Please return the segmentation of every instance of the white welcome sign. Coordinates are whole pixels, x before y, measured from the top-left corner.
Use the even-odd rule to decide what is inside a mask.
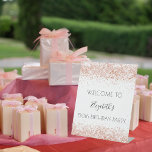
[[[129,128],[130,124],[132,104],[133,100],[137,70],[137,65],[125,64],[102,63],[92,62],[83,63],[81,67],[77,96],[73,121],[72,134],[75,135],[95,138],[120,142],[127,143],[128,141]]]

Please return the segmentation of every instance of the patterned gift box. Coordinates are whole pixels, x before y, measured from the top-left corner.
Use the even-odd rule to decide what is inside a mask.
[[[145,85],[146,88],[148,88],[148,84],[149,76],[148,75],[142,76],[144,75],[137,75],[136,78],[136,85]]]
[[[68,136],[68,117],[67,119],[68,115],[67,108],[69,108],[65,105],[67,104],[62,103],[54,105],[52,104],[47,104],[45,108],[45,112],[46,126],[46,134],[55,135],[64,137]]]
[[[130,125],[130,129],[131,131],[135,130],[138,126],[139,122],[139,112],[140,100],[140,96],[138,95],[134,95],[134,97],[132,109],[131,118]]]
[[[42,133],[46,133],[45,126],[45,122],[44,111],[44,107],[46,103],[47,105],[47,99],[43,97],[44,98],[39,98],[39,99],[33,96],[29,96],[23,99],[27,100],[28,101],[24,104],[27,105],[37,106],[39,111],[40,111],[41,123],[41,131]]]
[[[25,80],[33,80],[44,79],[48,79],[48,67],[46,66],[40,66],[40,63],[31,63],[24,65],[22,68],[22,79]]]
[[[14,101],[5,100],[1,101],[1,109],[0,107],[1,111],[1,115],[2,113],[1,120],[1,126],[2,134],[12,136],[13,134],[13,119],[12,115],[13,113],[13,109],[21,105],[22,103],[18,101]]]
[[[40,111],[38,111],[36,106],[32,106],[28,105],[29,106],[22,106],[18,107],[13,110],[13,120],[14,118],[13,125],[14,139],[16,139],[18,141],[23,142],[27,140],[28,138],[32,136],[41,134],[40,115]]]

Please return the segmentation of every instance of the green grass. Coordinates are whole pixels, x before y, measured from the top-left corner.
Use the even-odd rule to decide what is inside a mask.
[[[39,50],[35,51],[31,51],[25,47],[23,43],[22,42],[10,39],[8,39],[0,38],[0,59],[14,57],[28,57],[39,58]]]
[[[21,68],[4,68],[5,73],[6,72],[13,71],[15,69],[19,72],[17,73],[21,75]]]
[[[40,52],[39,47],[37,50],[33,51],[31,51],[27,48],[25,46],[22,42],[16,40],[3,38],[0,38],[0,59],[8,58],[17,57],[28,57],[39,58],[40,54]],[[109,55],[109,54],[97,52],[95,51],[90,51],[90,49],[87,53],[87,56],[90,58],[96,58],[103,54],[105,55]]]

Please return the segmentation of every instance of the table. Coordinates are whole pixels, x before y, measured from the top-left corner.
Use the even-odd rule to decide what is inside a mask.
[[[127,144],[109,141],[106,141],[99,139],[88,138],[83,140],[73,142],[69,143],[60,144],[43,146],[31,146],[31,147],[41,151],[42,152],[152,152],[152,123],[143,121],[140,121],[138,128],[134,131],[130,131],[129,136],[135,138],[133,141]],[[69,113],[69,134],[71,130],[71,128],[73,115],[77,90],[77,86],[49,86],[47,80],[28,80],[24,81],[20,79],[16,79],[18,80],[15,80],[3,90],[0,93],[0,98],[4,92],[13,93],[22,92],[24,96],[31,95],[38,96],[36,97],[41,97],[45,96],[50,100],[48,101],[52,103],[61,102],[66,102],[70,108]],[[12,146],[0,145],[0,149],[1,148],[11,147]]]

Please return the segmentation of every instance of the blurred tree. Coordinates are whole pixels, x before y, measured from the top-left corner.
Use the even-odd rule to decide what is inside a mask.
[[[22,39],[28,48],[32,49],[33,48],[33,44],[34,38],[35,40],[38,35],[38,33],[40,29],[41,23],[41,4],[42,0],[18,0],[19,8],[19,18],[18,25],[19,31],[21,35]]]
[[[3,2],[3,0],[0,0],[0,16],[2,14]]]

